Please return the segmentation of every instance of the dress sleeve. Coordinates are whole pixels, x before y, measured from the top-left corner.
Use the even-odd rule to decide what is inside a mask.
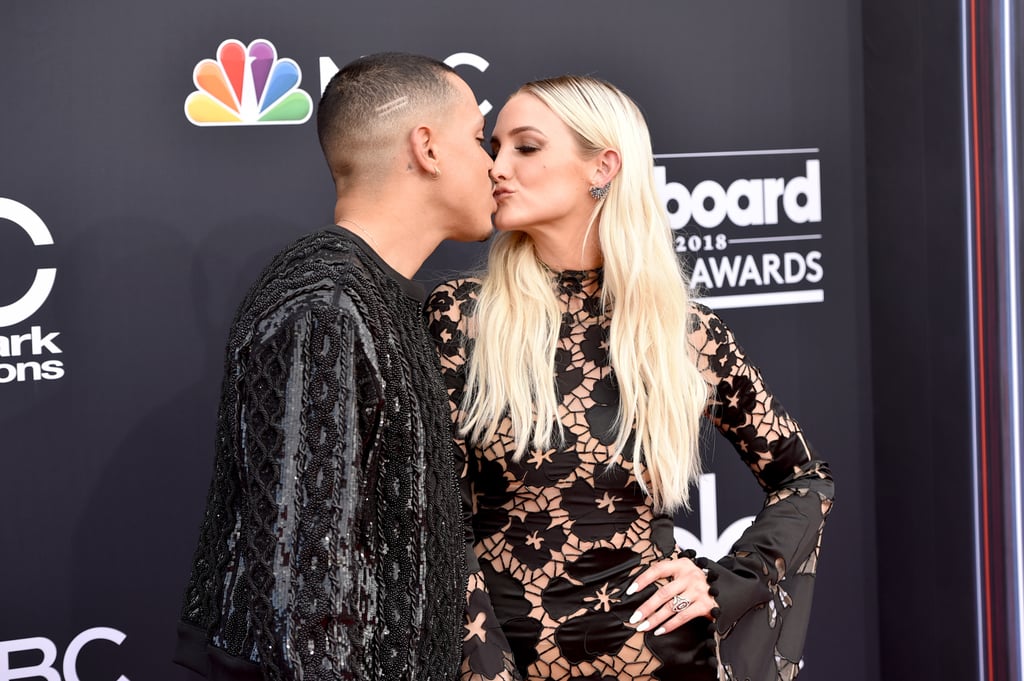
[[[360,528],[370,525],[361,519],[374,512],[375,486],[373,457],[381,403],[380,377],[368,355],[373,348],[355,312],[334,300],[283,311],[264,322],[240,358],[239,400],[242,452],[243,527],[253,528],[238,540],[244,543],[239,556],[250,565],[246,573],[252,606],[252,643],[266,681],[363,679],[375,676],[370,661],[370,638],[377,610],[375,539]]]
[[[466,356],[472,350],[472,336],[469,328],[477,287],[472,280],[443,283],[431,293],[425,306],[429,332],[438,350],[444,383],[449,396],[452,413],[456,465],[462,473],[460,477],[465,533],[466,562],[470,573],[467,588],[465,626],[460,681],[516,681],[520,679],[510,647],[493,610],[484,577],[474,550],[475,541],[472,522],[474,504],[473,473],[478,462],[472,454],[474,450],[455,431],[454,424],[459,422],[465,379]]]
[[[751,363],[722,319],[705,306],[694,305],[690,337],[700,371],[711,388],[708,415],[718,430],[730,440],[765,492],[765,504],[750,527],[739,538],[728,555],[717,561],[698,561],[707,567],[721,611],[717,620],[721,658],[728,679],[791,679],[798,670],[808,623],[814,579],[823,528],[833,501],[833,481],[827,464],[816,457],[799,426],[770,391],[756,366]]]

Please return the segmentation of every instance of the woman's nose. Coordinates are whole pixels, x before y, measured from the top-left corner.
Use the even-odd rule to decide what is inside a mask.
[[[489,172],[492,180],[496,182],[500,180],[508,179],[508,171],[502,154],[499,152],[493,155],[493,159],[492,166]]]

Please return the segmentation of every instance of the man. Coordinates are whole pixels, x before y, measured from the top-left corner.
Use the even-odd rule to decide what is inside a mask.
[[[300,240],[275,257],[244,300],[231,328],[219,416],[215,470],[179,629],[178,662],[212,679],[295,680],[452,681],[458,671],[466,594],[463,514],[453,456],[447,399],[422,319],[423,290],[410,279],[442,239],[481,240],[489,236],[494,203],[488,174],[492,160],[482,147],[483,121],[471,89],[443,63],[414,55],[378,54],[348,64],[329,82],[318,108],[318,134],[337,189],[335,225]]]

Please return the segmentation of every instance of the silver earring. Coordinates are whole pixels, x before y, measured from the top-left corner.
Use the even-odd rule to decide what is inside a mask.
[[[589,192],[592,198],[597,201],[603,200],[608,195],[610,187],[610,181],[603,186],[600,187],[596,186],[589,187]]]

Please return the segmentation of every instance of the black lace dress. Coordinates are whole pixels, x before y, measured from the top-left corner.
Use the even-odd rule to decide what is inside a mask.
[[[459,667],[466,593],[465,528],[444,389],[438,374],[437,358],[422,322],[423,289],[390,268],[353,234],[333,226],[296,242],[269,265],[239,308],[228,344],[217,435],[215,467],[199,542],[179,624],[178,662],[214,679],[266,681],[453,681]]]
[[[476,503],[473,523],[477,554],[496,615],[509,640],[519,669],[527,681],[649,681],[724,679],[776,680],[796,677],[806,630],[821,532],[831,505],[832,485],[827,465],[813,457],[798,426],[774,398],[721,319],[708,308],[694,304],[689,339],[712,394],[706,415],[733,444],[766,493],[764,508],[727,557],[717,561],[698,560],[714,582],[721,613],[716,622],[702,618],[661,637],[626,624],[634,611],[654,592],[656,585],[627,597],[626,590],[640,572],[657,561],[681,555],[673,537],[673,518],[654,512],[635,480],[629,455],[619,466],[608,467],[618,395],[608,356],[609,312],[600,307],[601,271],[559,273],[554,283],[564,313],[555,363],[556,382],[567,443],[556,450],[530,451],[517,463],[511,459],[515,448],[508,418],[500,426],[495,441],[467,450],[466,478]],[[475,330],[471,320],[480,282],[470,279],[444,283],[429,297],[427,309],[456,420],[460,413],[467,353],[471,353]]]

